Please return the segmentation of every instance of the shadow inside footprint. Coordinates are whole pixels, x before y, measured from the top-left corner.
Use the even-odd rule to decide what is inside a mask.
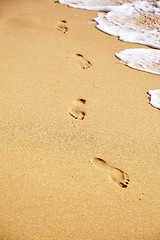
[[[67,21],[65,20],[61,20],[57,23],[56,28],[56,29],[64,33],[65,35],[68,31],[68,27],[66,25]]]
[[[86,102],[86,100],[84,99],[78,99],[74,101],[72,106],[69,111],[69,114],[74,118],[79,120],[83,120],[86,114],[85,112],[84,105]]]
[[[86,58],[85,59],[83,55],[78,53],[78,54],[75,55],[76,57],[79,61],[79,66],[83,69],[85,70],[90,68],[92,64],[91,64],[90,60],[89,62]]]
[[[117,168],[113,167],[107,163],[107,162],[100,158],[93,157],[90,161],[92,164],[105,170],[107,174],[113,182],[117,184],[118,185],[123,188],[127,188],[130,180],[129,181],[129,177],[128,174]]]

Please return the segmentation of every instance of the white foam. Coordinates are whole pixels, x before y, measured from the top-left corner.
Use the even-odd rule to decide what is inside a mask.
[[[129,66],[129,67],[144,71],[160,75],[160,50],[152,49],[137,48],[135,49],[127,49],[119,53],[116,53],[115,55]]]
[[[127,0],[60,0],[58,1],[62,4],[65,4],[71,7],[75,8],[79,8],[88,10],[97,11],[108,11],[106,7],[109,6],[116,6],[124,4],[124,2],[127,2]],[[148,2],[153,2],[153,0],[145,0]],[[129,0],[129,2],[133,2],[137,0]],[[144,0],[140,0],[142,1]]]
[[[108,13],[98,13],[98,17],[95,18],[97,24],[97,28],[106,33],[111,35],[118,36],[120,40],[135,43],[141,44],[160,49],[160,1],[150,0],[143,1],[129,0],[65,0],[59,0],[60,3],[69,5],[70,7],[79,8],[90,10],[103,11]],[[114,54],[122,60],[127,63],[127,65],[133,68],[152,73],[160,74],[160,50],[148,49],[127,49],[119,53]]]
[[[115,5],[120,5],[122,1],[120,0],[72,0],[74,1],[70,0],[60,0],[58,1],[62,4],[66,4],[71,7],[84,9],[88,10],[97,11],[106,11],[106,6]]]
[[[133,0],[129,0],[127,1],[131,3],[124,3],[128,0],[59,0],[60,4],[66,4],[71,7],[97,11],[104,11],[108,13],[106,14],[102,13],[98,13],[98,17],[94,18],[97,23],[97,28],[106,33],[111,35],[118,36],[120,40],[135,43],[141,44],[156,48],[160,48],[160,1],[148,0],[145,1],[141,0],[137,1]]]
[[[95,19],[98,24],[97,28],[104,32],[105,32],[111,35],[118,36],[120,40],[130,42],[137,43],[157,48],[160,48],[160,1],[155,3],[151,2],[143,1],[136,1],[132,3],[127,3],[120,6],[109,6],[105,9],[110,12],[106,13],[108,14],[100,13],[98,15]]]
[[[119,0],[72,0],[74,1],[70,0],[60,0],[58,1],[62,4],[66,4],[71,7],[75,8],[79,8],[88,10],[97,11],[105,11],[105,7],[109,5],[114,5],[119,2],[121,1]]]
[[[159,109],[160,109],[160,89],[156,89],[158,90],[150,90],[147,92],[151,95],[150,104],[155,107]]]

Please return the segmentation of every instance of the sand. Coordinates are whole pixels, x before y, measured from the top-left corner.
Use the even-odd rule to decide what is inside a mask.
[[[120,240],[124,239],[135,240],[160,240],[160,193],[159,170],[160,142],[159,138],[160,112],[149,104],[148,89],[159,89],[160,85],[159,76],[132,69],[121,63],[113,54],[128,48],[143,47],[137,44],[124,43],[111,36],[97,30],[95,22],[91,21],[98,13],[75,9],[47,0],[6,0],[0,2],[1,29],[0,40],[0,101],[1,105],[0,124],[1,147],[0,188],[0,240],[49,240],[53,239],[64,240]]]

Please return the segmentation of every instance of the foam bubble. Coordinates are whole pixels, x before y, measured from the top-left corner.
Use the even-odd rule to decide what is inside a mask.
[[[147,92],[151,95],[150,104],[155,107],[159,109],[160,109],[160,89],[156,89],[158,90],[150,90]]]
[[[151,2],[143,1],[136,1],[132,3],[127,3],[120,6],[109,6],[105,9],[110,12],[106,14],[102,13],[98,13],[98,17],[95,18],[96,22],[98,23],[97,28],[104,32],[105,32],[111,35],[118,36],[120,40],[130,42],[137,43],[157,48],[160,48],[160,33],[159,35],[160,29],[160,1],[155,3]]]
[[[144,71],[160,75],[160,50],[152,49],[137,48],[135,49],[127,49],[118,53],[115,54],[116,56],[117,57],[127,64],[129,67]]]

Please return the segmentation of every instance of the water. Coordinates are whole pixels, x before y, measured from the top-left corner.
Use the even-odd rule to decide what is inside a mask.
[[[106,7],[111,6],[117,6],[121,5],[125,3],[131,3],[136,1],[134,0],[102,0],[60,0],[58,1],[62,4],[66,4],[71,7],[83,9],[95,11],[102,11],[107,12]],[[146,0],[146,2],[151,2],[153,3],[158,1],[150,0]],[[142,1],[144,0],[140,0]]]
[[[120,40],[128,42],[137,43],[145,45],[156,48],[160,48],[160,2],[153,3],[149,2],[136,1],[132,3],[127,3],[120,6],[113,6],[105,8],[109,11],[107,14],[99,13],[97,18],[95,18],[96,22],[98,23],[97,26],[98,29],[111,35],[118,36]]]
[[[116,53],[115,56],[126,63],[129,67],[144,71],[156,74],[160,74],[160,61],[157,60],[160,60],[160,50],[151,49],[137,48],[135,49],[127,49],[119,53]]]
[[[150,99],[150,103],[152,106],[157,108],[160,109],[160,89],[155,89],[157,90],[149,90],[149,92],[148,92],[151,97]]]
[[[132,68],[151,73],[160,75],[160,9],[160,1],[152,0],[141,1],[131,0],[66,0],[58,0],[62,4],[66,4],[71,7],[85,9],[87,10],[100,11],[95,19],[97,23],[97,28],[102,31],[113,36],[117,36],[119,40],[134,43],[138,43],[153,48],[151,49],[138,48],[134,49],[127,49],[119,53],[114,54],[127,65]],[[152,93],[151,98],[152,99],[151,104],[155,107],[160,107],[160,94],[157,94],[157,92],[152,92],[155,90],[150,90],[149,93]],[[160,91],[159,89],[154,91]],[[157,102],[153,104],[153,102]]]

